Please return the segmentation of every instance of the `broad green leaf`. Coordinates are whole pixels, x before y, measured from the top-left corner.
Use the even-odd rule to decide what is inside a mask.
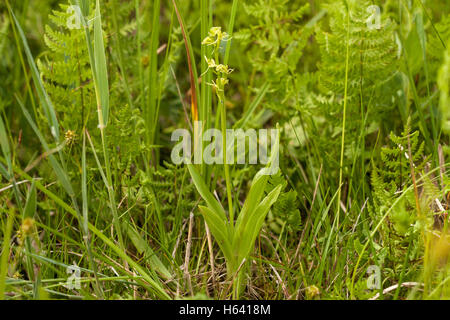
[[[212,234],[217,242],[228,262],[231,262],[233,258],[230,240],[228,223],[221,220],[216,213],[209,208],[203,206],[199,206],[199,209],[207,224]]]
[[[271,156],[266,168],[264,168],[257,173],[252,183],[250,190],[240,214],[236,222],[236,235],[242,235],[247,228],[247,225],[251,225],[251,221],[250,219],[259,204],[264,192],[269,176],[265,174],[271,167],[275,157],[278,156],[279,148],[279,138],[277,135],[277,139],[271,152]],[[279,128],[278,123],[276,128]]]
[[[234,240],[233,238],[233,248],[238,251],[238,263],[240,263],[244,258],[248,256],[253,248],[255,240],[261,229],[266,216],[269,211],[271,207],[276,201],[281,191],[282,185],[278,185],[275,189],[270,192],[258,206],[249,219],[247,227],[238,236],[237,232]]]
[[[192,164],[187,164],[188,168],[194,183],[199,193],[208,205],[208,206],[222,221],[226,222],[227,220],[226,214],[224,209],[221,204],[217,201],[204,182],[201,176]]]
[[[228,262],[231,263],[233,258],[231,244],[231,240],[233,236],[233,229],[228,220],[225,211],[220,203],[217,201],[204,182],[201,176],[192,164],[188,164],[188,168],[195,185],[199,193],[208,205],[209,207],[199,206],[199,209],[210,229],[212,234],[216,240],[220,247]]]
[[[268,175],[260,175],[255,177],[243,207],[237,219],[235,228],[238,235],[241,231],[245,229],[249,219],[253,212],[257,207],[264,193],[265,188],[268,180]]]

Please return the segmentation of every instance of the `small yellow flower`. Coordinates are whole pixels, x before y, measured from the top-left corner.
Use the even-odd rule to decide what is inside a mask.
[[[23,235],[20,229],[18,230],[17,230],[16,234],[17,240],[20,246],[21,245],[23,244]]]
[[[228,85],[229,80],[225,78],[218,78],[215,82],[213,79],[212,83],[208,83],[216,90],[216,92],[220,99],[222,93],[224,92],[224,88],[227,83]]]
[[[228,34],[226,32],[222,32],[221,27],[213,27],[209,30],[208,35],[202,42],[202,45],[213,45],[219,43],[224,39],[228,40],[229,38]]]
[[[17,271],[16,271],[13,276],[14,279],[20,279],[21,278],[21,274]]]
[[[230,69],[227,65],[220,64],[216,66],[216,71],[220,73],[230,74],[233,70],[234,69]]]
[[[217,84],[222,90],[229,82],[229,80],[225,78],[220,78],[218,79],[217,80]]]
[[[309,299],[313,299],[320,294],[320,291],[316,286],[312,285],[313,286],[308,286],[306,289],[306,297]]]
[[[208,35],[212,38],[222,35],[221,27],[212,27],[209,31]]]
[[[20,232],[22,236],[26,236],[32,233],[34,226],[34,219],[28,217],[24,219],[20,228]]]
[[[70,146],[74,144],[74,143],[77,139],[77,135],[74,131],[70,130],[67,130],[65,134],[65,139],[68,146]]]
[[[210,83],[207,84],[211,86],[215,89],[218,90],[219,90],[219,88],[216,82],[214,80]]]
[[[141,62],[144,67],[148,66],[150,61],[150,57],[147,55],[143,56],[142,55]]]
[[[208,59],[207,57],[204,58],[206,59],[208,66],[208,68],[214,68],[216,67],[216,63],[215,63],[214,59],[210,58],[212,59]]]
[[[202,45],[211,45],[215,43],[215,40],[211,37],[210,36],[206,37],[202,42]]]

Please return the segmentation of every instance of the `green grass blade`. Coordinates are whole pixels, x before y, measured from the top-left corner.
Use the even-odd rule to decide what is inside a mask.
[[[83,134],[82,157],[82,173],[81,182],[82,204],[82,221],[81,221],[84,237],[84,241],[87,248],[88,254],[89,263],[93,269],[95,280],[96,286],[94,287],[96,292],[99,297],[104,297],[103,291],[100,286],[98,278],[97,267],[93,260],[92,251],[89,234],[88,222],[89,217],[88,215],[89,207],[88,203],[87,182],[87,174],[86,167],[87,169],[86,160],[86,132],[84,129]]]
[[[100,126],[106,127],[108,122],[109,114],[109,89],[107,67],[103,37],[101,16],[99,0],[97,0],[96,7],[94,22],[94,52],[96,80],[96,86],[97,100],[99,111],[99,116],[102,115],[102,118],[99,118]]]
[[[82,156],[82,177],[81,182],[82,204],[83,227],[83,228],[87,233],[88,231],[87,225],[88,219],[88,198],[87,187],[86,156],[86,131],[83,131],[83,135]]]
[[[33,218],[35,214],[37,206],[37,195],[36,191],[35,180],[33,180],[31,187],[29,191],[24,209],[23,214],[23,218]]]
[[[348,98],[349,79],[350,61],[350,30],[351,26],[350,21],[350,10],[347,1],[345,1],[346,8],[347,12],[346,14],[347,18],[347,22],[346,49],[346,54],[345,77],[344,99],[343,112],[342,126],[341,143],[340,160],[339,169],[339,175],[338,196],[336,206],[336,214],[338,217],[338,225],[339,223],[339,218],[341,206],[340,207],[342,188],[342,184],[344,172],[344,161],[345,141],[347,112]]]
[[[176,0],[172,0],[173,5],[181,28],[185,45],[187,56],[189,72],[190,76],[191,92],[191,100],[192,120],[194,121],[198,120],[198,103],[199,89],[197,85],[197,81],[198,77],[196,64],[195,61],[194,53],[189,35],[186,31],[184,21],[182,16],[178,8],[177,2]]]
[[[11,171],[12,166],[11,159],[11,152],[8,140],[8,137],[7,132],[2,118],[0,115],[0,146],[2,150],[4,156],[7,162],[8,169]]]
[[[14,217],[14,209],[10,209],[8,214],[7,221],[5,228],[3,231],[3,245],[1,258],[0,265],[0,300],[4,300],[5,296],[6,279],[8,268],[8,258],[10,254],[10,242],[13,225]]]
[[[74,192],[68,176],[54,156],[55,155],[49,154],[48,158],[53,169],[57,177],[61,184],[68,194],[69,196],[74,197],[75,193]],[[19,98],[17,97],[18,104],[21,108],[24,115],[27,120],[41,143],[45,151],[48,152],[50,149],[43,135],[37,127],[31,117],[31,116]]]
[[[76,4],[79,6],[84,17],[90,16],[89,15],[90,8],[89,5],[89,0],[76,0]]]
[[[9,173],[8,173],[6,168],[1,164],[0,165],[0,175],[4,177],[6,180],[10,180],[10,177]]]
[[[172,275],[168,269],[158,257],[142,236],[140,234],[131,224],[126,221],[122,222],[122,228],[124,229],[136,248],[140,254],[144,254],[144,258],[149,264],[151,268],[158,272],[162,276],[166,279],[171,279]]]
[[[234,125],[234,129],[244,128],[247,123],[253,115],[257,107],[258,107],[268,91],[270,87],[270,85],[267,81],[259,90],[257,95],[250,105],[245,113],[241,119]]]
[[[444,58],[444,62],[439,72],[438,77],[438,85],[440,89],[440,108],[442,115],[442,123],[443,131],[450,134],[450,44],[445,53]]]
[[[93,154],[102,179],[106,187],[109,188],[109,184],[106,176],[103,169],[99,159],[93,143],[91,138],[88,132],[86,130],[86,135],[88,139],[88,141],[91,147],[92,151]]]
[[[150,286],[157,296],[162,299],[172,299],[169,295],[164,289],[159,281],[154,279],[137,263],[131,258],[119,247],[111,240],[92,224],[88,223],[89,230],[93,233],[122,259],[127,262],[130,266],[136,270]],[[40,182],[36,181],[36,188],[42,192],[46,195],[70,214],[77,219],[78,213],[71,207],[55,194],[44,187]],[[18,167],[14,167],[14,171],[24,178],[29,180],[33,179],[28,174],[24,172]]]
[[[203,45],[201,48],[201,72],[202,76],[201,87],[201,95],[200,110],[199,115],[200,119],[205,125],[204,130],[210,129],[210,124],[212,109],[212,93],[207,84],[212,82],[212,73],[209,69],[206,61],[204,57],[207,56],[207,57],[211,56],[212,49],[208,46]],[[206,38],[211,27],[210,20],[209,18],[211,13],[209,12],[211,0],[201,0],[201,40]]]
[[[238,5],[240,1],[238,0],[233,0],[228,28],[228,30],[227,31],[230,37],[231,38],[233,34],[234,27],[238,6]],[[232,40],[226,42],[226,48],[224,60],[224,64],[226,65],[228,64],[229,56],[230,56]]]
[[[59,142],[59,125],[54,108],[53,104],[50,99],[45,89],[40,76],[29,47],[26,38],[22,29],[20,25],[13,12],[11,11],[14,20],[23,43],[24,48],[31,71],[34,84],[46,117],[50,127],[50,130],[56,141]]]
[[[160,14],[160,0],[153,1],[153,6],[152,29],[150,43],[150,55],[149,80],[149,84],[150,86],[148,94],[149,94],[148,99],[149,105],[145,107],[148,108],[145,117],[147,122],[147,126],[151,132],[150,137],[149,143],[153,145],[156,132],[156,128],[158,116],[156,112],[157,107],[158,93],[158,56],[157,52],[159,43],[159,38],[160,20],[159,22]]]
[[[113,217],[113,221],[121,249],[125,250],[119,218],[116,205],[115,193],[112,176],[108,148],[107,138],[105,134],[105,129],[107,125],[109,116],[109,90],[107,66],[105,52],[103,37],[102,25],[100,7],[100,2],[97,0],[96,5],[94,23],[94,48],[92,51],[92,45],[90,39],[90,34],[88,29],[86,29],[86,40],[88,48],[96,95],[99,125],[101,136],[103,152],[106,170],[106,184],[109,197],[110,207]]]

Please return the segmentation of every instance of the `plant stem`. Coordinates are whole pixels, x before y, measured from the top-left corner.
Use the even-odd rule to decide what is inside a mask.
[[[227,162],[227,148],[226,125],[226,107],[224,101],[224,96],[222,92],[219,99],[219,103],[221,108],[221,120],[222,142],[223,165],[226,183],[227,195],[229,210],[229,216],[231,225],[234,225],[234,212],[233,208],[232,191],[231,193],[232,188],[229,169],[229,166]]]
[[[347,3],[347,29],[346,58],[345,81],[344,103],[343,110],[342,132],[341,141],[341,152],[340,156],[339,177],[339,181],[337,203],[337,228],[339,228],[339,221],[340,209],[343,175],[344,154],[345,146],[345,141],[346,119],[346,115],[348,99],[348,81],[349,69],[350,47],[349,43],[350,39],[350,10]]]

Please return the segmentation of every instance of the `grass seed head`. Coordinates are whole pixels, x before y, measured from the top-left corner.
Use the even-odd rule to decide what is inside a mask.
[[[75,142],[77,140],[78,136],[75,132],[76,131],[68,130],[67,130],[65,134],[65,139],[66,143],[68,146],[72,146]]]

